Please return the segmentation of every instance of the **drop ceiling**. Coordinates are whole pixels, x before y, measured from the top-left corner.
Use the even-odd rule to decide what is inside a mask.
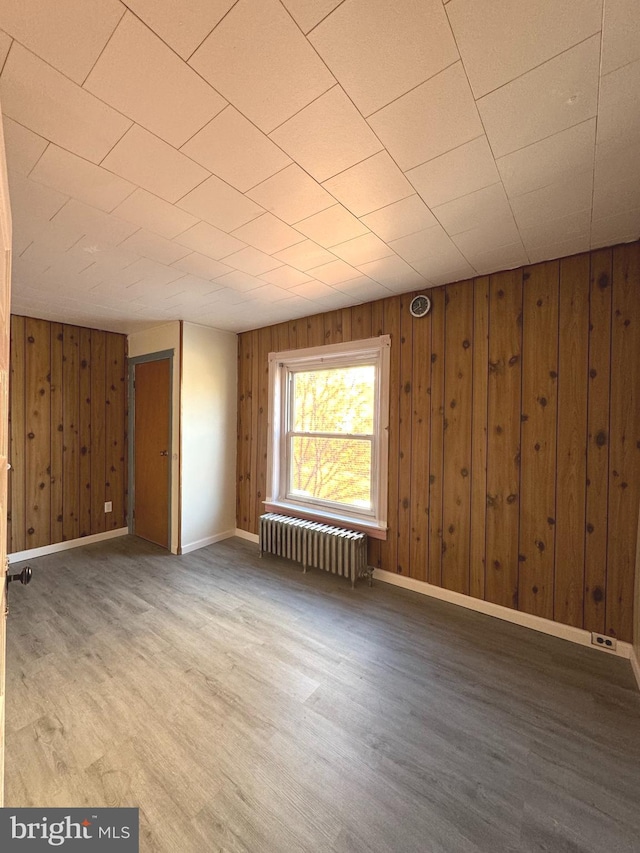
[[[13,312],[127,332],[176,318],[237,331],[637,238],[640,234],[640,16],[637,0],[387,0],[3,0],[0,15],[0,90],[14,227]]]

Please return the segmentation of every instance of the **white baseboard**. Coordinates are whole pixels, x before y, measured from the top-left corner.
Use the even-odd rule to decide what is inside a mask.
[[[257,534],[253,534],[247,531],[237,528],[236,527],[234,535],[238,537],[254,543],[259,545],[259,537]]]
[[[640,658],[636,648],[632,647],[631,655],[630,657],[632,669],[634,673],[639,691],[640,689]]]
[[[618,641],[616,650],[611,650],[593,645],[589,631],[560,623],[442,588],[431,584],[376,568],[374,572],[374,578],[383,582],[395,585],[453,604],[553,636],[586,646],[602,653],[615,655],[627,659],[631,659],[633,646],[629,643]]]
[[[10,564],[32,559],[102,541],[126,535],[130,532],[127,527],[116,529],[75,539],[13,553],[8,555],[8,559]]]
[[[181,546],[180,553],[183,555],[223,540],[232,537],[237,534],[235,528],[227,531],[204,538]]]

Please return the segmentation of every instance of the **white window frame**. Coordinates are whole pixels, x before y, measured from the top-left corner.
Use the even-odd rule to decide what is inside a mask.
[[[374,538],[386,539],[387,525],[390,349],[392,340],[388,334],[376,338],[280,352],[269,353],[269,398],[267,464],[267,496],[264,502],[265,510],[316,520],[321,520],[366,532]],[[374,414],[374,437],[372,441],[372,509],[359,511],[350,507],[337,508],[322,501],[299,499],[286,493],[288,478],[287,468],[288,387],[292,373],[305,370],[363,365],[373,363],[376,367],[376,404]]]

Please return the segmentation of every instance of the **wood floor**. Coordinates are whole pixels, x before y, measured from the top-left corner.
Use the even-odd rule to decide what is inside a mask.
[[[131,536],[31,561],[35,576],[30,588],[10,588],[6,804],[16,806],[140,806],[143,851],[281,853],[485,853],[544,851],[555,853],[638,853],[640,849],[640,701],[628,662],[379,583],[352,591],[344,580],[315,571],[303,576],[296,565],[270,557],[257,559],[257,546],[235,538],[178,558]]]

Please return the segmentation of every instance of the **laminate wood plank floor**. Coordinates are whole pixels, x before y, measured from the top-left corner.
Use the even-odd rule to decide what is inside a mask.
[[[142,851],[265,853],[534,853],[638,853],[640,849],[640,700],[628,662],[378,582],[352,590],[343,579],[268,556],[259,561],[256,545],[234,538],[178,558],[132,536],[31,560],[35,579],[28,589],[11,587],[8,633],[6,799],[10,806],[139,806]]]

